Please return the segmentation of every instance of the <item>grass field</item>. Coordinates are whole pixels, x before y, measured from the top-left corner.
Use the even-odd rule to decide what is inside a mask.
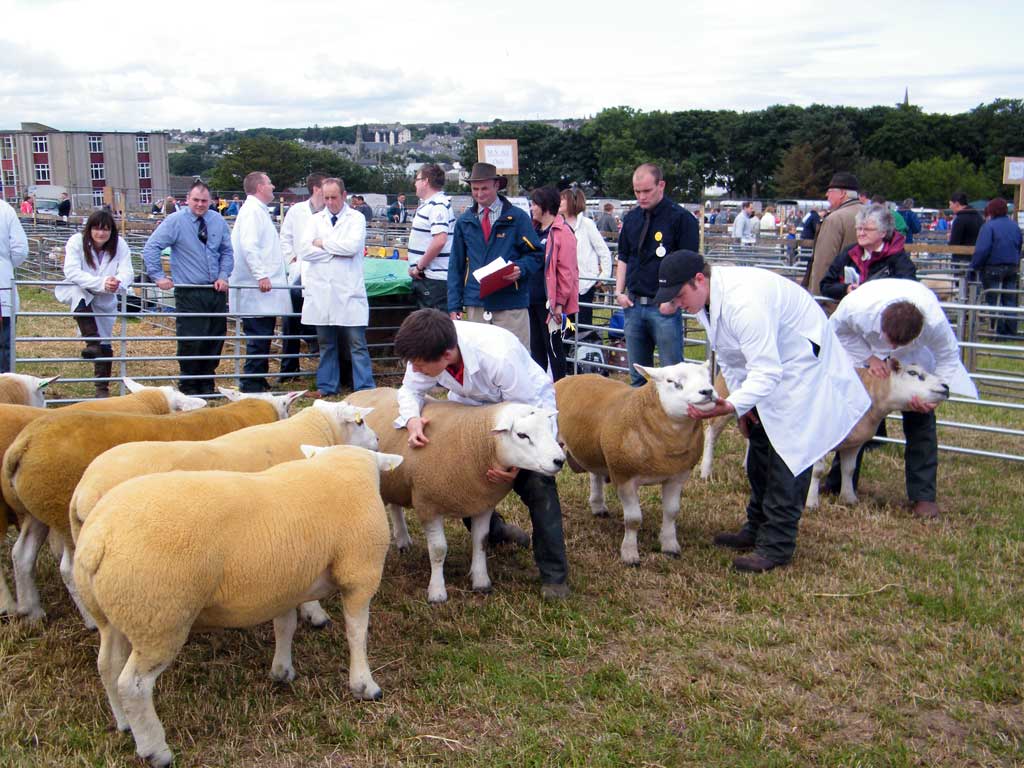
[[[1017,464],[942,454],[939,473],[941,522],[913,521],[903,507],[902,459],[892,447],[867,454],[858,508],[828,504],[804,517],[794,564],[760,577],[732,572],[729,554],[709,545],[714,533],[739,526],[747,493],[737,432],[723,434],[713,482],[692,481],[684,490],[679,521],[682,558],[669,559],[656,552],[660,497],[654,488],[645,490],[640,568],[625,568],[617,561],[622,529],[620,508],[611,493],[612,517],[594,520],[588,511],[586,477],[563,472],[559,479],[574,595],[559,605],[541,602],[530,553],[500,548],[488,557],[495,592],[481,597],[468,590],[469,539],[461,525],[449,524],[448,604],[432,608],[425,600],[429,566],[424,539],[414,522],[412,552],[389,554],[383,585],[371,608],[370,663],[385,695],[380,703],[357,703],[347,693],[347,647],[339,621],[318,632],[300,627],[295,643],[296,682],[282,687],[267,678],[274,643],[270,626],[194,637],[157,684],[156,706],[180,765],[197,766],[916,766],[1012,766],[1024,764],[1024,626],[1024,473]],[[115,733],[95,668],[97,636],[83,629],[47,551],[37,569],[49,617],[44,627],[6,619],[0,625],[0,766],[136,766],[131,736]],[[524,527],[529,523],[525,509],[507,499],[501,511]],[[943,418],[967,418],[962,406],[943,406]],[[994,447],[1004,439],[975,434],[967,438]],[[331,598],[324,606],[340,620],[340,602]],[[1019,421],[993,410],[992,422]]]

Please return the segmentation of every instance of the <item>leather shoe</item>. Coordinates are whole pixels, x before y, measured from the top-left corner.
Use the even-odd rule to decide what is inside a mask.
[[[324,394],[319,390],[312,390],[307,392],[303,397],[316,400],[324,398]]]
[[[755,545],[755,537],[746,530],[742,530],[736,533],[721,533],[716,535],[712,541],[715,546],[728,548],[738,550],[752,549]]]
[[[737,557],[733,560],[733,565],[735,569],[742,572],[759,573],[765,572],[773,569],[783,564],[771,560],[755,552],[750,554]]]
[[[542,599],[549,601],[556,601],[568,598],[570,594],[570,586],[566,583],[550,583],[542,585],[541,592]]]
[[[931,501],[918,501],[913,504],[911,513],[914,517],[920,520],[934,520],[939,518],[939,509],[936,503]]]
[[[500,528],[492,532],[488,542],[493,545],[504,543],[511,543],[521,548],[529,548],[531,543],[530,535],[517,526],[502,520]]]

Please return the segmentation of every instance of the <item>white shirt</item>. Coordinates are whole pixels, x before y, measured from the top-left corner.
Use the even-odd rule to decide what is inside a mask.
[[[906,279],[884,278],[865,282],[844,297],[830,319],[830,323],[841,343],[855,366],[864,366],[872,355],[881,358],[892,356],[904,363],[920,365],[946,383],[952,392],[972,398],[978,398],[977,388],[960,359],[958,343],[949,322],[934,293],[921,283]],[[881,332],[881,314],[889,304],[902,300],[910,301],[919,308],[924,316],[924,323],[920,336],[908,345],[894,349]]]
[[[510,332],[495,325],[455,321],[459,349],[463,364],[463,381],[461,385],[446,369],[436,378],[414,371],[411,364],[407,364],[402,384],[398,392],[399,414],[394,423],[395,428],[403,428],[409,419],[420,415],[426,395],[433,387],[440,385],[449,391],[448,400],[469,405],[482,405],[503,402],[514,402],[555,410],[556,404],[553,383],[547,373],[540,368],[520,341]]]
[[[702,309],[697,317],[706,330],[731,393],[727,399],[741,416],[755,407],[772,446],[795,476],[803,471],[841,442],[870,407],[870,399],[822,310],[805,290],[795,283],[770,271],[749,267],[715,267],[711,279],[710,296],[711,316]],[[811,342],[820,348],[816,356]]]
[[[331,211],[326,207],[309,219],[297,253],[308,265],[304,277],[304,302],[301,320],[306,325],[367,326],[369,317],[369,308],[364,279],[363,262],[365,248],[366,220],[363,215],[346,204],[337,215],[336,224],[331,224]],[[311,243],[319,238],[324,246],[318,249]]]
[[[579,275],[579,295],[583,294],[590,290],[596,283],[595,277],[612,278],[610,251],[606,242],[598,231],[595,223],[587,215],[580,214],[577,218],[575,228],[575,234],[577,245],[577,256]]]
[[[452,210],[450,198],[439,191],[420,203],[414,215],[408,241],[409,265],[415,265],[426,251],[434,236],[447,233],[447,240],[439,253],[430,263],[425,271],[425,277],[438,280],[446,280],[455,222],[455,217]]]
[[[249,195],[239,210],[231,236],[234,259],[233,271],[229,279],[229,301],[232,312],[244,317],[263,316],[277,316],[291,312],[292,308],[285,264],[277,231],[266,205],[253,195]],[[255,287],[243,288],[235,286],[251,286],[265,278],[269,279],[274,289],[263,293]]]
[[[13,296],[13,304],[17,307],[17,293],[13,286],[14,270],[24,262],[28,255],[28,244],[27,237],[14,209],[6,201],[0,200],[0,309],[4,316],[10,316]]]
[[[776,229],[777,223],[776,217],[770,212],[766,212],[760,219],[760,229],[768,232],[772,232]]]
[[[112,316],[102,316],[106,313],[115,313],[118,309],[117,294],[125,292],[132,284],[134,275],[129,246],[123,237],[119,237],[114,257],[105,252],[92,256],[97,265],[90,267],[85,259],[82,233],[75,233],[66,243],[63,270],[65,279],[75,285],[59,285],[54,288],[55,298],[68,304],[73,312],[82,300],[97,313],[96,320],[100,336],[110,336],[116,319]],[[107,277],[115,277],[121,282],[117,293],[106,292],[104,284]]]
[[[280,233],[281,250],[286,262],[290,283],[294,285],[300,274],[305,275],[307,263],[300,258],[301,245],[300,241],[304,234],[307,224],[315,213],[308,199],[289,208],[282,223]]]
[[[755,216],[748,216],[746,212],[741,210],[734,222],[732,236],[744,242],[750,242],[757,238],[758,227]]]

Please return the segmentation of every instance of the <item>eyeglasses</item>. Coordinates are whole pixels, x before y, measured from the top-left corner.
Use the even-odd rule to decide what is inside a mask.
[[[856,231],[861,232],[877,232],[880,230],[875,227],[859,226],[859,225],[855,227]]]
[[[414,182],[425,181],[425,177],[415,176],[413,180]]]

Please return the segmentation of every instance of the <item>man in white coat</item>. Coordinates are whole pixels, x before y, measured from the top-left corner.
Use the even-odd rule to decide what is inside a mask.
[[[277,317],[291,312],[291,301],[288,289],[287,274],[278,234],[267,207],[273,199],[274,186],[265,172],[253,171],[244,178],[243,187],[247,197],[238,213],[231,237],[235,257],[233,271],[229,280],[229,299],[231,311],[241,317],[246,338],[246,355],[240,387],[242,392],[261,392],[269,390],[269,386],[264,376],[269,370],[269,352]]]
[[[0,199],[0,306],[2,313],[0,320],[0,372],[7,372],[11,371],[10,356],[10,338],[11,334],[10,319],[13,307],[17,306],[17,293],[14,284],[14,271],[28,257],[28,244],[26,235],[14,209],[7,203]]]
[[[300,256],[309,264],[305,277],[302,322],[317,327],[320,357],[317,373],[317,390],[308,394],[314,398],[337,394],[340,387],[338,348],[342,342],[349,346],[352,362],[353,389],[357,391],[375,387],[365,333],[369,317],[369,308],[363,273],[366,227],[365,216],[346,205],[346,193],[343,180],[334,177],[323,180],[323,189],[325,208],[310,219],[300,247]]]
[[[286,338],[282,343],[283,354],[280,372],[298,374],[300,368],[298,355],[300,351],[300,337],[306,341],[309,352],[316,354],[319,350],[314,328],[301,324],[301,314],[303,306],[302,278],[304,272],[308,270],[308,264],[299,257],[299,246],[309,221],[313,216],[324,208],[322,184],[327,175],[320,173],[311,173],[306,180],[309,199],[290,207],[282,223],[280,232],[281,248],[287,265],[292,307],[292,313],[300,316],[287,318],[282,324]]]
[[[750,441],[747,469],[751,490],[746,523],[739,532],[716,535],[715,545],[754,552],[734,558],[734,566],[740,571],[763,572],[791,562],[795,549],[797,533],[814,463],[843,439],[870,407],[870,399],[818,304],[795,283],[770,271],[747,267],[716,267],[713,273],[700,254],[683,250],[667,255],[659,268],[659,290],[654,299],[666,315],[680,308],[695,316],[706,330],[709,346],[714,349],[731,394],[707,412],[689,408],[690,418],[708,418],[734,413],[739,418],[740,430]]]
[[[904,364],[918,364],[944,382],[953,393],[973,398],[979,397],[976,387],[960,360],[958,342],[934,292],[918,282],[901,279],[878,279],[863,283],[844,297],[830,319],[830,324],[854,365],[868,367],[873,375],[884,378],[890,375],[885,359],[892,356]],[[905,457],[906,488],[914,516],[923,519],[937,519],[936,488],[938,449],[934,410],[938,404],[924,403],[915,398],[909,411],[903,412],[903,429],[906,440]],[[861,460],[859,453],[853,481],[856,486]]]

